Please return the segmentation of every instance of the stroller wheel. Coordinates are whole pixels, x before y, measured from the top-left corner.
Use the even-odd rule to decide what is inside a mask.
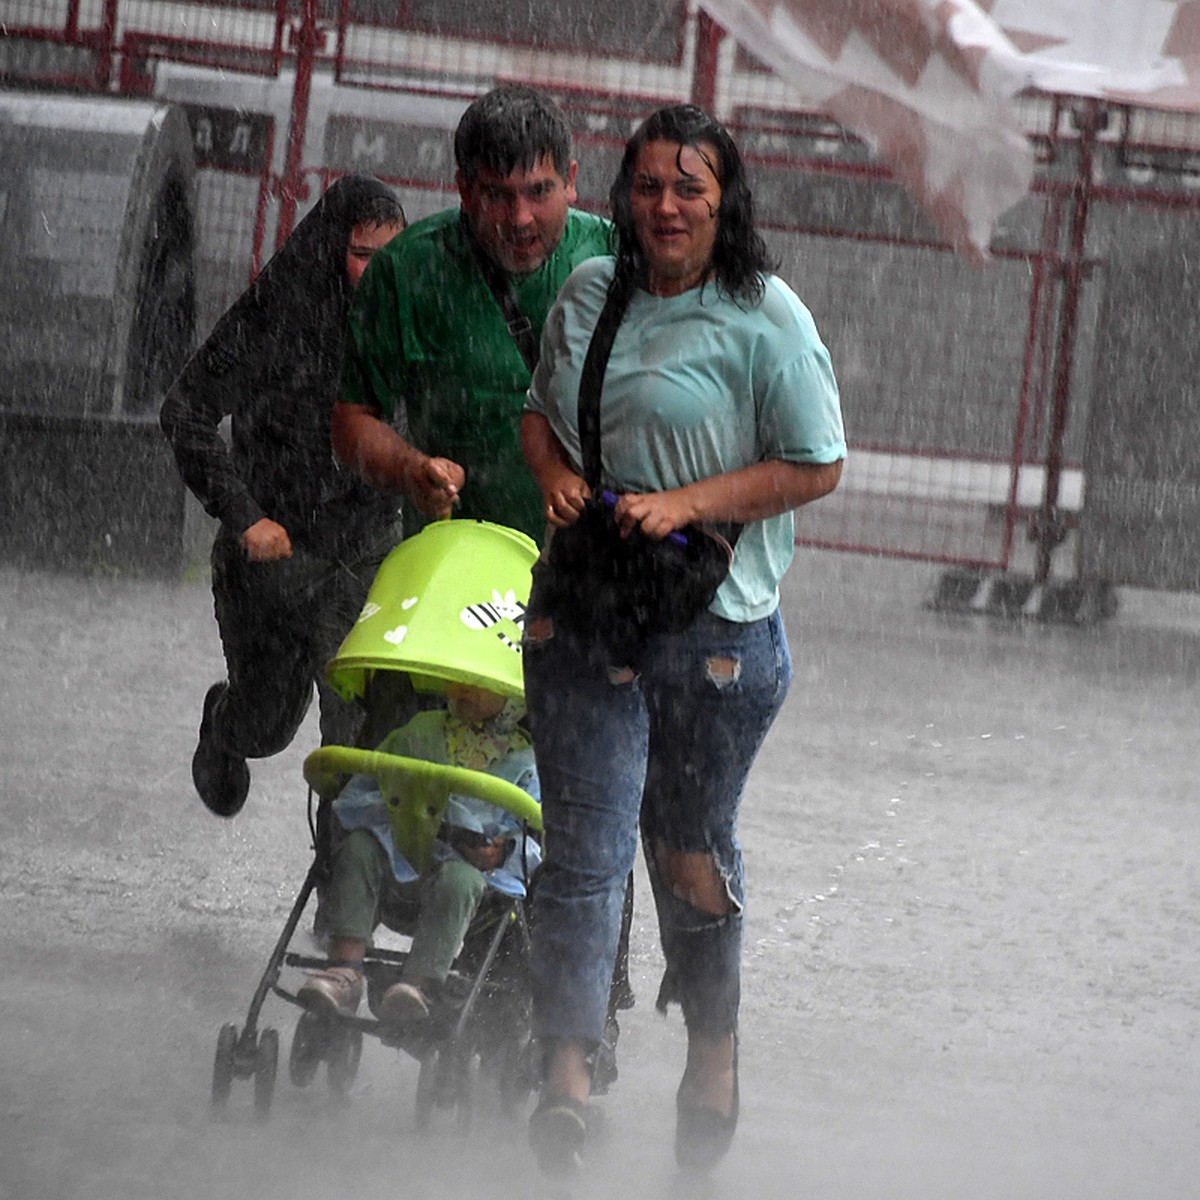
[[[261,1121],[268,1116],[272,1102],[276,1083],[279,1049],[279,1034],[274,1028],[264,1028],[260,1034],[255,1057],[254,1076],[254,1093],[256,1114]]]
[[[426,1132],[429,1128],[437,1098],[440,1069],[440,1051],[430,1047],[421,1058],[416,1090],[415,1112],[416,1124],[418,1132]]]
[[[338,1024],[331,1030],[327,1050],[327,1075],[330,1087],[336,1093],[343,1096],[347,1094],[356,1077],[362,1051],[362,1033],[360,1029]]]
[[[237,1025],[227,1024],[222,1026],[219,1032],[213,1067],[211,1091],[211,1104],[214,1110],[223,1109],[227,1102],[231,1091],[235,1070],[235,1055],[238,1036]]]
[[[308,1086],[314,1078],[325,1051],[326,1036],[322,1021],[316,1014],[306,1011],[300,1016],[293,1035],[289,1057],[289,1078],[294,1086],[302,1088]]]
[[[475,1057],[470,1055],[459,1060],[457,1066],[454,1093],[456,1108],[456,1127],[460,1134],[468,1134],[472,1128],[474,1116],[476,1068]]]
[[[474,1056],[451,1044],[436,1049],[430,1048],[421,1059],[416,1092],[415,1114],[417,1130],[423,1132],[429,1129],[434,1109],[456,1109],[456,1126],[462,1132],[469,1131],[473,1118],[474,1080]]]
[[[536,1075],[534,1046],[532,1040],[527,1036],[522,1038],[514,1038],[506,1043],[501,1056],[498,1084],[501,1109],[504,1116],[515,1116],[528,1099],[535,1086]]]

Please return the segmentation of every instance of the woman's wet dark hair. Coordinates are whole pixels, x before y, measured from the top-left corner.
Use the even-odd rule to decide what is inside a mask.
[[[635,162],[641,148],[652,141],[666,141],[693,148],[708,160],[711,156],[710,147],[716,151],[717,161],[711,164],[721,186],[722,194],[717,217],[717,232],[713,255],[713,274],[718,290],[737,300],[757,304],[764,292],[763,275],[772,269],[764,242],[754,227],[753,203],[742,158],[730,135],[716,119],[697,106],[686,104],[662,108],[646,119],[627,142],[619,171],[610,191],[610,202],[616,237],[616,268],[613,285],[625,287],[645,281],[646,263],[634,229],[630,201]]]
[[[571,163],[572,139],[570,125],[558,104],[542,92],[523,85],[503,85],[474,100],[464,113],[455,132],[454,147],[456,166],[467,182],[473,181],[482,167],[504,176],[519,168],[528,172],[543,157],[549,158],[560,176],[564,179]]]

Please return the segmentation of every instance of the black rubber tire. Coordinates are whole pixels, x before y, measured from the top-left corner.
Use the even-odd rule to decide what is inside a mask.
[[[415,1106],[415,1119],[416,1127],[419,1132],[426,1132],[430,1127],[437,1098],[440,1054],[438,1050],[430,1048],[421,1059],[416,1089]]]
[[[211,1104],[213,1108],[219,1110],[225,1107],[231,1092],[235,1068],[235,1050],[238,1038],[238,1029],[236,1025],[228,1024],[222,1026],[219,1032],[213,1066],[211,1092]]]
[[[292,1039],[288,1061],[289,1079],[294,1086],[301,1088],[307,1087],[313,1080],[326,1053],[327,1035],[325,1024],[318,1016],[310,1012],[304,1012],[298,1020]]]
[[[513,1037],[505,1044],[499,1072],[498,1087],[501,1112],[506,1117],[515,1117],[526,1104],[535,1086],[534,1047],[530,1037]]]
[[[471,1131],[474,1120],[477,1074],[477,1061],[475,1055],[469,1054],[458,1059],[454,1064],[453,1094],[456,1111],[456,1128],[460,1135],[468,1135]]]
[[[360,1029],[338,1024],[328,1033],[327,1058],[327,1075],[330,1087],[337,1095],[346,1096],[355,1080],[362,1052],[363,1036]]]
[[[256,1050],[254,1073],[254,1096],[255,1112],[260,1120],[265,1120],[269,1114],[274,1096],[277,1076],[280,1043],[278,1031],[273,1028],[264,1028],[260,1034]]]

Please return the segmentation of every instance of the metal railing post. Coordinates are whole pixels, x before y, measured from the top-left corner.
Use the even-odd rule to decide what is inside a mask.
[[[295,33],[295,50],[296,72],[282,178],[280,182],[280,205],[275,248],[281,247],[293,231],[298,200],[305,198],[307,194],[303,179],[303,151],[307,130],[308,114],[315,57],[321,40],[318,25],[318,0],[303,0],[301,19]]]
[[[1096,135],[1106,125],[1107,115],[1096,99],[1088,99],[1073,112],[1080,133],[1077,172],[1071,189],[1072,201],[1069,230],[1069,247],[1062,264],[1063,289],[1056,356],[1052,416],[1047,449],[1045,491],[1036,529],[1038,550],[1035,580],[1043,584],[1049,579],[1053,552],[1065,539],[1065,526],[1057,506],[1063,465],[1065,434],[1069,412],[1069,391],[1081,289],[1086,269],[1084,251],[1090,200],[1094,184],[1093,170]]]
[[[715,115],[716,87],[719,47],[725,36],[724,30],[703,10],[697,12],[696,38],[691,100],[695,105]]]

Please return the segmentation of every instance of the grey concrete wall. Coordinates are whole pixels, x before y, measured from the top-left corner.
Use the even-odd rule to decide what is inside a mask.
[[[184,491],[156,422],[161,397],[191,351],[194,334],[193,204],[191,139],[182,113],[162,103],[0,92],[0,350],[0,451],[6,468],[0,494],[0,558],[88,569],[175,569],[188,555]]]

